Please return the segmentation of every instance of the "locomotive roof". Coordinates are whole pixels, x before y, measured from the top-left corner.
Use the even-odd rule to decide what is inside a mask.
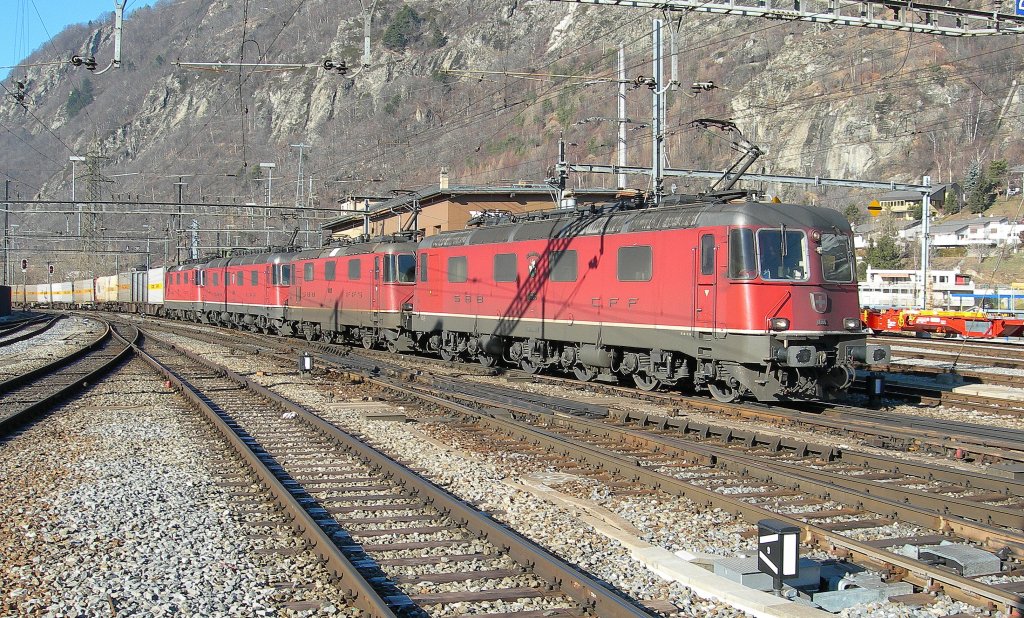
[[[204,267],[218,267],[248,265],[261,264],[290,261],[297,253],[291,252],[269,252],[267,253],[258,253],[236,256],[231,256],[213,259],[206,263]]]
[[[735,203],[705,202],[670,205],[636,210],[616,210],[608,212],[568,211],[537,220],[504,223],[439,234],[423,239],[420,248],[432,248],[546,239],[562,236],[586,236],[723,226],[756,226],[777,227],[781,225],[797,228],[835,229],[850,234],[850,224],[841,213],[827,208],[793,204],[777,204],[750,202]]]
[[[378,253],[411,252],[416,250],[418,244],[411,240],[389,238],[379,239],[362,242],[358,242],[335,246],[330,246],[303,251],[295,255],[294,259],[312,259]]]

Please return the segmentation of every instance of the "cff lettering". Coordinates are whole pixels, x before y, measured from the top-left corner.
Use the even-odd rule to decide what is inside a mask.
[[[1020,16],[1024,16],[1024,0],[1016,0],[1016,15]]]

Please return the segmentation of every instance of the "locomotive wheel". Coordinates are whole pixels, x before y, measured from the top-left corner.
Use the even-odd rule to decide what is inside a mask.
[[[455,360],[456,354],[442,347],[439,351],[441,357],[444,361],[451,362]]]
[[[485,367],[492,367],[496,365],[498,358],[490,354],[482,353],[477,356],[478,362]]]
[[[368,334],[362,336],[361,340],[361,344],[364,349],[372,349],[375,342],[373,336]]]
[[[708,382],[708,388],[713,398],[720,402],[727,403],[735,401],[739,396],[739,390],[730,386],[724,382],[720,381]]]
[[[520,362],[520,367],[525,371],[532,374],[537,374],[541,372],[542,366],[536,364],[528,358],[523,358]]]
[[[586,367],[582,365],[575,365],[573,368],[573,373],[578,380],[586,382],[591,381],[597,376],[597,371],[591,368]]]
[[[640,389],[646,391],[652,391],[660,387],[661,383],[660,380],[655,377],[644,374],[635,373],[633,376],[634,384]]]
[[[304,329],[304,335],[305,339],[309,342],[313,342],[318,338],[316,333],[313,328]]]

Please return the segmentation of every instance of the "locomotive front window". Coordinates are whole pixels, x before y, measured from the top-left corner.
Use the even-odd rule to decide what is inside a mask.
[[[729,234],[729,265],[728,276],[732,279],[754,279],[757,275],[756,254],[754,248],[754,236],[751,229],[730,229]]]
[[[822,234],[820,249],[823,278],[828,282],[848,283],[853,281],[853,261],[850,246],[849,237],[841,234]]]
[[[416,259],[414,254],[400,254],[396,256],[398,281],[400,283],[415,283],[416,279]]]
[[[786,230],[784,226],[777,229],[762,229],[757,232],[758,255],[761,277],[766,280],[804,280],[808,278],[806,243],[806,238],[804,232]]]

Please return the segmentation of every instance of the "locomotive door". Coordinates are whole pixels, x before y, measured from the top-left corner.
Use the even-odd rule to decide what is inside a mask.
[[[717,335],[717,276],[720,258],[718,248],[720,239],[713,233],[705,233],[700,236],[694,262],[695,281],[694,290],[695,296],[693,306],[693,321],[695,328],[698,332],[709,332],[713,335]]]
[[[380,293],[381,271],[381,259],[379,255],[374,255],[372,279],[370,290],[370,308],[373,328],[379,327]]]

